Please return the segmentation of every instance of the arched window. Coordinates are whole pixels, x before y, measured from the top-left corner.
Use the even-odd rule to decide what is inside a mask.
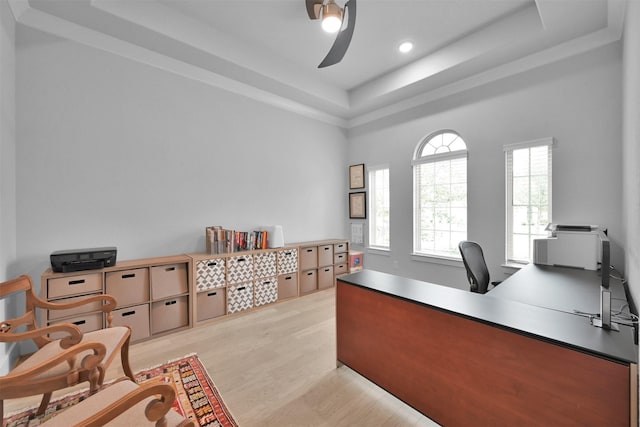
[[[455,258],[461,258],[457,246],[460,241],[467,239],[467,151],[465,141],[453,130],[441,130],[426,137],[417,146],[412,164],[414,172],[414,253],[419,254]]]

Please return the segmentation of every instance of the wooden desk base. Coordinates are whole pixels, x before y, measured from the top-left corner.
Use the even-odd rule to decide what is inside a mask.
[[[337,359],[437,422],[445,426],[630,426],[630,366],[587,354],[457,315],[346,283],[338,280],[336,292]]]

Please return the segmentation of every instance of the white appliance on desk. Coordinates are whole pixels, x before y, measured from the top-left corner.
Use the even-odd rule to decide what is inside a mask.
[[[602,255],[600,233],[602,231],[606,234],[606,230],[601,230],[598,226],[563,225],[549,224],[546,229],[549,233],[548,238],[534,239],[533,244],[533,263],[538,264],[583,268],[590,270],[598,270]]]

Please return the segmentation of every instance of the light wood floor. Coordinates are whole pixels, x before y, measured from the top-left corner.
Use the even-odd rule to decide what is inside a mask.
[[[245,314],[229,316],[205,325],[133,345],[130,351],[131,368],[136,371],[196,352],[201,359],[240,427],[264,426],[437,426],[437,424],[344,366],[336,369],[335,326],[335,289],[330,289],[310,295],[276,304]],[[40,401],[36,398],[5,401],[5,414]],[[118,361],[107,372],[107,379],[122,376],[122,371]],[[67,394],[69,390],[53,395]]]

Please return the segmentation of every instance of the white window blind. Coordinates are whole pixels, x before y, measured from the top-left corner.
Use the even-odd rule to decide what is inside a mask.
[[[414,253],[455,258],[460,258],[458,243],[467,238],[467,156],[466,145],[460,136],[452,131],[442,131],[428,137],[419,144],[413,163],[414,171]]]
[[[533,239],[547,236],[545,228],[552,218],[552,154],[553,138],[548,138],[534,141],[505,145],[506,171],[506,205],[507,209],[506,252],[507,262],[525,263],[532,261]]]
[[[369,246],[373,248],[385,249],[389,249],[390,245],[390,199],[389,176],[389,168],[385,166],[369,168],[369,231]]]

